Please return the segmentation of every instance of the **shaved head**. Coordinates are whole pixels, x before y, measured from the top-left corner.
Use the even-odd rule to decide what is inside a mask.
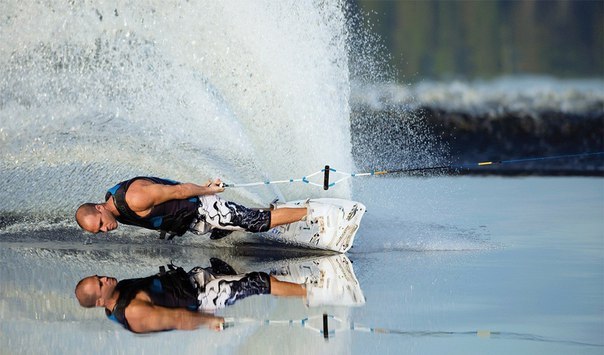
[[[82,229],[87,230],[85,226],[85,220],[90,216],[96,215],[98,212],[96,209],[96,204],[92,203],[83,203],[76,211],[75,217],[78,224]]]
[[[118,282],[116,278],[105,276],[94,275],[81,279],[76,286],[75,291],[75,295],[80,305],[83,307],[89,308],[99,306],[106,306],[108,301],[114,297],[114,292]]]
[[[86,231],[93,233],[106,232],[116,229],[118,225],[115,217],[103,202],[98,204],[90,203],[85,203],[78,208],[75,215],[76,220],[79,226]]]
[[[80,305],[87,308],[95,307],[98,297],[93,286],[95,281],[94,276],[90,276],[79,281],[75,289],[75,295]]]

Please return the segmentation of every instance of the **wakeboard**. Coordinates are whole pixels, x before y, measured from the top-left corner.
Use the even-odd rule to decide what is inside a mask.
[[[345,253],[352,247],[355,236],[366,208],[362,203],[343,199],[329,198],[320,198],[318,199],[300,200],[277,205],[274,208],[297,208],[304,207],[308,208],[309,213],[305,220],[272,228],[267,233],[269,238],[285,243],[303,247]]]
[[[271,268],[270,274],[278,279],[278,280],[300,284],[304,284],[307,290],[307,297],[306,301],[309,306],[329,305],[340,306],[359,306],[365,304],[365,299],[358,280],[355,276],[351,261],[344,254],[340,254],[308,259],[303,258],[295,261],[290,261],[283,265]]]

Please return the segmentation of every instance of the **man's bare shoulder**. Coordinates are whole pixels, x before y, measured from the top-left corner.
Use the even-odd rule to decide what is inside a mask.
[[[156,183],[150,180],[142,178],[140,178],[135,180],[130,184],[129,189],[129,191],[134,188],[135,189],[143,187],[143,188],[152,185],[156,185]]]
[[[125,309],[125,313],[126,317],[130,323],[135,322],[145,317],[154,306],[149,296],[143,291],[139,291],[134,298],[133,298]]]
[[[142,217],[148,213],[153,207],[155,203],[155,192],[157,184],[151,181],[144,179],[137,179],[131,183],[126,194],[125,198],[128,205],[131,209]]]

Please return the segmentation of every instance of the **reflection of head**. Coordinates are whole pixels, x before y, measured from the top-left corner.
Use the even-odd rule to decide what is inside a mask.
[[[90,276],[79,281],[75,289],[75,294],[78,301],[82,307],[90,308],[95,307],[98,297],[92,285],[94,281],[95,276]]]
[[[75,216],[77,222],[80,227],[85,230],[92,232],[92,229],[90,225],[91,218],[95,216],[99,213],[96,208],[96,204],[92,203],[83,203],[77,210]]]

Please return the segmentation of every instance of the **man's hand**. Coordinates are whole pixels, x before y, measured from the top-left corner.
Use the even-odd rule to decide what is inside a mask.
[[[224,185],[220,179],[218,178],[213,181],[209,179],[206,185],[210,190],[212,193],[213,194],[220,193],[224,191],[225,190]]]
[[[207,324],[207,325],[210,330],[219,331],[223,330],[225,321],[223,317],[219,317],[213,316],[213,318],[211,318]]]

